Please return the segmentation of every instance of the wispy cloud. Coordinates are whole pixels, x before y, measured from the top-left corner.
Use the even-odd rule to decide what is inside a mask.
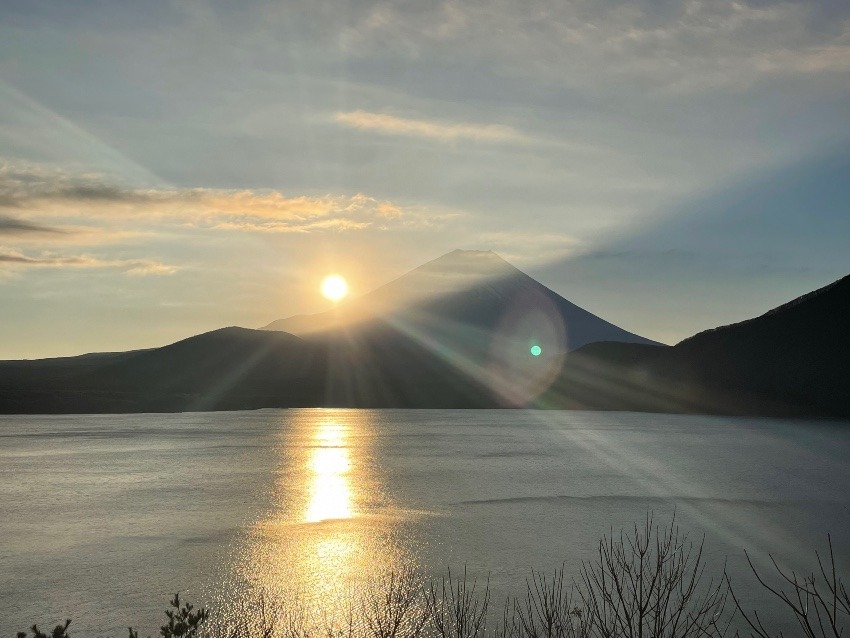
[[[104,259],[89,255],[75,255],[69,256],[46,253],[38,256],[27,255],[18,251],[0,249],[0,267],[25,268],[31,267],[50,268],[115,269],[123,271],[129,275],[143,276],[148,275],[165,275],[175,273],[177,268],[173,266],[152,260],[144,259]]]
[[[250,232],[308,233],[318,231],[335,231],[362,230],[371,226],[372,222],[360,221],[343,218],[332,218],[294,224],[290,222],[281,222],[273,220],[253,220],[247,219],[235,221],[219,221],[213,227],[221,230],[233,230]]]
[[[580,250],[581,242],[573,235],[558,232],[508,231],[488,231],[474,235],[472,240],[475,244],[491,248],[511,262],[524,267],[535,267],[559,260],[575,254]]]
[[[409,211],[403,205],[362,194],[287,195],[275,190],[237,190],[198,188],[135,188],[114,184],[102,175],[74,174],[47,165],[0,163],[0,209],[15,210],[17,217],[0,217],[0,233],[71,232],[44,225],[41,220],[71,219],[121,221],[137,225],[171,222],[200,228],[260,232],[311,232],[357,230],[371,227],[384,228],[388,223],[408,217]]]
[[[806,74],[821,74],[844,73],[850,72],[850,28],[845,35],[846,44],[834,44],[827,46],[816,46],[800,51],[785,49],[777,50],[754,57],[753,66],[760,72],[775,74],[785,74],[791,72]]]
[[[0,215],[0,235],[8,235],[19,236],[19,235],[68,234],[65,230],[7,216]]]
[[[335,113],[334,120],[353,129],[369,130],[388,135],[402,135],[437,139],[443,141],[453,141],[462,139],[492,142],[521,141],[525,139],[521,133],[512,127],[496,124],[458,123],[433,120],[404,118],[387,114],[356,110],[357,111]]]
[[[367,57],[386,50],[417,60],[433,55],[450,55],[527,77],[532,75],[552,83],[575,87],[616,90],[624,84],[680,92],[702,91],[725,86],[741,88],[772,77],[839,75],[849,73],[850,19],[840,3],[796,2],[748,2],[740,0],[692,0],[672,3],[620,2],[531,0],[522,4],[482,0],[447,0],[422,6],[399,3],[367,3],[357,22],[343,31],[343,43],[351,54]]]

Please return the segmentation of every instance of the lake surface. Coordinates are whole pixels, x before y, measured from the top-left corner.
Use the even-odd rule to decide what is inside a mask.
[[[593,559],[600,536],[644,519],[649,510],[662,525],[672,516],[698,540],[704,532],[710,573],[721,573],[724,561],[746,600],[763,604],[743,561],[744,548],[763,566],[768,550],[792,568],[813,569],[815,549],[823,550],[830,532],[845,574],[850,564],[850,423],[595,412],[338,410],[311,409],[162,415],[0,417],[0,636],[10,636],[37,621],[44,628],[72,617],[72,635],[124,636],[128,625],[141,627],[143,635],[156,635],[168,597],[177,590],[191,601],[215,604],[227,612],[235,600],[261,591],[285,597],[295,590],[302,599],[332,610],[375,576],[403,565],[415,565],[426,575],[440,575],[447,565],[490,581],[497,608],[506,595],[522,591],[531,569],[551,570],[563,564],[575,576],[583,560]]]

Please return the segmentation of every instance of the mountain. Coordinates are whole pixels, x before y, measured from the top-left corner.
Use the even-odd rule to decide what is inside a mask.
[[[822,288],[802,296],[750,320],[701,332],[669,348],[650,348],[627,344],[603,343],[590,344],[574,353],[550,388],[546,400],[561,407],[788,416],[850,416],[850,337],[846,318],[850,312],[850,275]]]
[[[847,320],[850,315],[850,275],[827,286],[798,298],[751,320],[702,332],[677,344],[671,351],[671,360],[663,362],[671,374],[678,375],[687,386],[703,389],[722,407],[738,413],[756,403],[780,412],[784,410],[791,414],[847,414],[850,406],[850,331]]]
[[[558,341],[552,345],[565,353],[595,341],[614,341],[651,344],[655,342],[627,331],[596,316],[565,299],[516,268],[491,251],[472,251],[456,250],[417,268],[397,279],[332,311],[311,315],[300,315],[272,322],[261,329],[283,331],[302,336],[341,329],[360,331],[375,323],[391,325],[403,324],[406,328],[419,334],[450,337],[453,330],[491,333],[508,327],[499,324],[521,315],[542,314],[557,332]]]
[[[297,317],[268,326],[292,331],[228,328],[195,336],[161,348],[142,351],[27,362],[0,362],[0,412],[92,412],[173,411],[321,405],[393,407],[492,407],[526,405],[553,380],[569,351],[594,340],[603,339],[652,344],[576,306],[490,252],[455,251],[422,266],[351,303],[319,315]]]
[[[850,276],[753,319],[700,333],[673,346],[659,345],[625,331],[572,304],[491,253],[457,251],[429,263],[332,313],[304,317],[289,324],[296,333],[231,327],[199,335],[159,348],[122,353],[105,353],[36,361],[0,361],[0,413],[83,413],[212,410],[307,406],[442,408],[524,407],[801,416],[850,417],[850,334],[845,326],[850,306]]]
[[[118,412],[183,411],[252,408],[264,404],[282,407],[303,401],[313,404],[320,403],[318,383],[322,368],[316,351],[297,337],[283,333],[269,333],[233,327],[202,334],[162,347],[147,350],[34,361],[0,361],[0,413],[23,412]]]
[[[328,399],[343,405],[394,405],[400,391],[405,398],[400,405],[427,405],[455,396],[450,405],[479,405],[512,406],[527,405],[557,374],[567,353],[588,343],[603,340],[650,344],[654,342],[626,331],[569,302],[490,251],[455,251],[427,263],[362,297],[329,312],[275,322],[265,328],[287,329],[307,340],[332,349],[333,364],[328,367]]]

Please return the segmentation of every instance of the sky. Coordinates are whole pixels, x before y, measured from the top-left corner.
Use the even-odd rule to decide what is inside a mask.
[[[566,298],[625,329],[669,344],[701,330],[748,318],[850,273],[850,3],[840,0],[786,2],[705,0],[358,1],[180,2],[4,0],[0,5],[0,358],[32,358],[157,346],[225,325],[258,327],[291,314],[323,311],[330,305],[318,292],[321,277],[335,271],[347,278],[354,294],[362,294],[454,248],[493,250]]]

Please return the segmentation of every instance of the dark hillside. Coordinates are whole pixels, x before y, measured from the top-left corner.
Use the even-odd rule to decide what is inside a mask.
[[[568,356],[559,378],[544,398],[549,404],[560,407],[787,416],[850,416],[850,335],[847,318],[850,311],[850,280],[849,276],[750,320],[702,332],[671,347],[656,348],[623,343],[593,343]]]
[[[526,407],[791,416],[850,417],[850,276],[750,320],[701,333],[672,347],[658,345],[619,329],[563,299],[491,253],[451,253],[411,273],[403,287],[443,287],[443,293],[378,316],[370,316],[300,336],[278,331],[223,328],[155,349],[34,361],[0,362],[0,413],[67,413],[184,411],[319,406],[422,408]],[[397,280],[375,294],[386,301],[401,280]],[[462,272],[460,288],[454,275],[465,265],[474,270],[471,279]],[[480,278],[481,271],[499,276]]]

